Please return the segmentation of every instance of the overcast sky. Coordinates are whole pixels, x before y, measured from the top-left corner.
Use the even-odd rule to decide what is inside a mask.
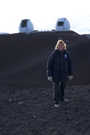
[[[58,18],[65,17],[68,19],[71,25],[71,30],[73,30],[79,33],[90,33],[90,0],[0,0],[0,32],[13,33],[17,33],[20,22],[23,19],[30,19],[34,26],[34,29],[37,30],[50,30],[55,29],[56,22]]]

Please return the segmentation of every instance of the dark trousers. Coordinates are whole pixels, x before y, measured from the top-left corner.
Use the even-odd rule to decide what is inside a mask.
[[[52,85],[54,85],[54,99],[57,105],[59,102],[60,101],[64,101],[64,90],[66,86],[66,81],[61,81],[63,82],[57,82],[56,84],[56,82]]]

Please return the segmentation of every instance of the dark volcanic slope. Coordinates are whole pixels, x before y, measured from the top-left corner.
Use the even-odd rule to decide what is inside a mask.
[[[13,85],[32,86],[49,86],[49,84],[47,80],[46,71],[46,65],[48,56],[53,49],[58,39],[64,39],[68,44],[68,49],[72,58],[73,66],[73,70],[75,77],[75,79],[69,84],[86,84],[90,83],[90,78],[89,73],[90,73],[89,69],[90,65],[90,56],[89,52],[90,48],[90,40],[85,37],[86,36],[80,35],[72,31],[68,31],[70,32],[42,32],[32,33],[28,35],[22,34],[2,35],[0,37],[0,83],[3,84]]]

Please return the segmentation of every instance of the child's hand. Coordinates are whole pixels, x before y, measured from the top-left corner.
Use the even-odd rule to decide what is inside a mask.
[[[52,79],[53,81],[52,76],[48,76],[48,81],[52,81]]]
[[[75,77],[73,75],[69,75],[68,78],[70,80],[71,80]]]

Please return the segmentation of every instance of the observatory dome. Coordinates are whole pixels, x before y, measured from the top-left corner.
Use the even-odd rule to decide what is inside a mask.
[[[27,34],[33,31],[34,29],[32,22],[28,19],[23,19],[25,20],[21,20],[19,28],[19,32],[23,33],[27,33]]]
[[[70,24],[67,18],[59,18],[56,23],[56,31],[69,31],[70,29]]]

